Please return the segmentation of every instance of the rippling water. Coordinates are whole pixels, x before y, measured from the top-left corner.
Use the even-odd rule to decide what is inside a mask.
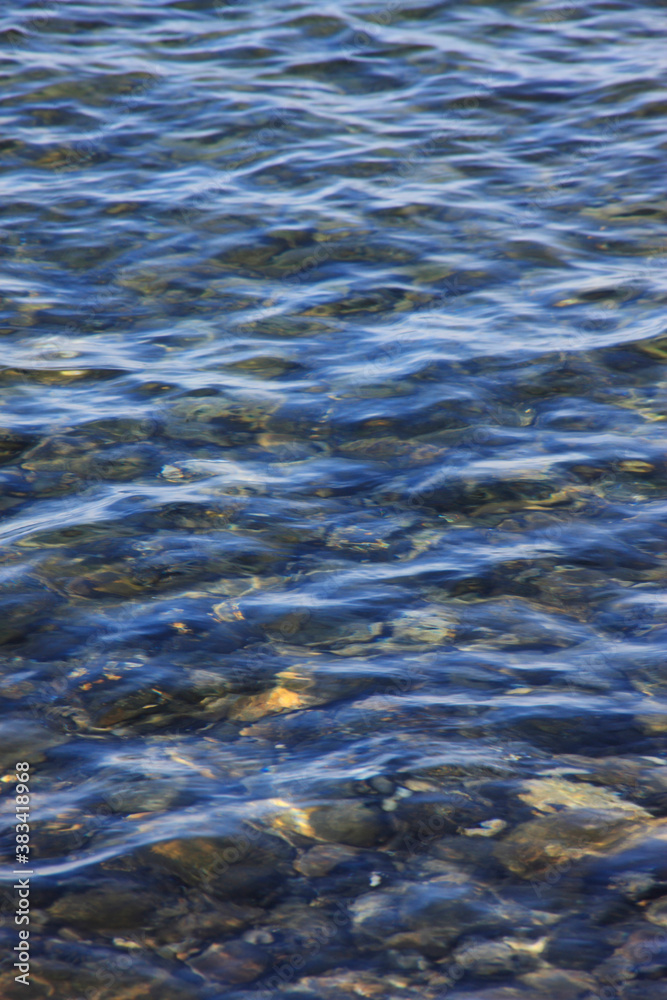
[[[665,5],[658,3],[269,3],[151,1],[16,3],[0,19],[2,72],[0,357],[2,757],[11,783],[16,760],[31,762],[31,996],[96,1000],[216,998],[452,998],[661,1000],[667,966],[665,575],[667,537],[666,382]],[[5,852],[2,995],[24,996],[8,957],[16,941],[12,825]]]

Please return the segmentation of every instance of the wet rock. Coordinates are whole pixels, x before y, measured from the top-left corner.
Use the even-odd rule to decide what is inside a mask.
[[[479,748],[473,744],[469,746],[452,748],[447,754],[447,759],[438,765],[412,769],[403,779],[402,784],[413,778],[419,780],[455,782],[511,779],[515,774],[515,767],[508,763],[506,756],[489,747]],[[502,800],[506,797],[503,784]]]
[[[404,784],[410,795],[400,795],[391,810],[399,827],[404,833],[401,842],[402,847],[409,851],[420,851],[427,844],[446,834],[452,834],[462,829],[476,826],[492,818],[495,807],[491,802],[473,794],[453,789],[444,789],[437,784],[421,780],[407,779]],[[384,809],[392,802],[385,800]]]
[[[652,923],[667,928],[667,894],[650,904],[646,910],[646,919]]]
[[[301,662],[277,673],[274,678],[274,686],[258,693],[240,695],[229,701],[228,718],[242,721],[255,721],[271,715],[282,714],[322,705],[359,692],[369,687],[375,679],[371,672],[363,669],[354,672],[342,673],[312,662]]]
[[[65,468],[65,462],[70,463],[78,456],[89,454],[96,451],[96,443],[93,439],[79,436],[59,435],[43,437],[38,443],[24,454],[22,467],[32,471],[50,467],[59,463]]]
[[[298,948],[299,940],[315,938],[322,940],[330,940],[336,937],[341,929],[349,925],[350,919],[344,904],[340,902],[335,906],[327,906],[311,905],[299,898],[292,898],[275,906],[265,914],[262,923],[262,928],[283,940],[289,949]]]
[[[475,990],[473,994],[467,993],[452,994],[452,1000],[474,1000],[494,1000],[537,1000],[533,996],[527,995],[524,988],[507,985],[498,984]],[[441,1000],[441,993],[436,993],[432,1000]]]
[[[14,768],[16,763],[28,761],[32,765],[44,760],[44,752],[65,742],[66,737],[38,723],[25,718],[6,718],[0,722],[0,766],[4,769]]]
[[[350,919],[344,903],[339,901],[335,904],[319,905],[315,903],[309,905],[302,900],[294,900],[274,907],[266,916],[259,929],[262,933],[269,934],[275,942],[272,947],[273,965],[269,985],[279,982],[283,985],[294,982],[302,975],[308,975],[348,963],[350,958],[350,948],[348,931]]]
[[[429,966],[429,962],[418,951],[399,951],[391,949],[387,952],[387,958],[391,968],[399,970],[410,970],[425,971]]]
[[[303,741],[320,739],[326,727],[332,721],[325,711],[310,710],[301,712],[287,713],[263,719],[257,722],[245,726],[240,731],[240,736],[269,741],[270,743],[293,747],[297,746]]]
[[[642,715],[636,717],[636,721],[640,730],[648,735],[662,734],[667,733],[667,713],[657,710],[650,714]]]
[[[597,982],[594,977],[583,972],[574,970],[545,968],[523,974],[519,979],[531,992],[531,996],[548,998],[548,1000],[578,1000],[590,994],[594,994],[597,988]]]
[[[572,809],[525,823],[515,828],[510,835],[497,844],[495,850],[496,857],[512,872],[527,878],[545,872],[554,866],[575,861],[589,854],[595,854],[609,849],[637,826],[625,811],[606,809]]]
[[[371,847],[386,841],[391,833],[391,827],[384,813],[377,807],[353,800],[344,800],[327,805],[300,808],[284,803],[288,808],[276,815],[272,820],[272,827],[277,830],[331,843],[341,844],[356,847]],[[280,800],[276,800],[276,805],[281,805]]]
[[[322,892],[335,891],[338,896],[344,896],[349,899],[369,890],[395,883],[398,872],[393,853],[390,854],[382,849],[374,850],[366,848],[357,852],[355,856],[342,861],[332,871],[326,882],[322,884]]]
[[[243,935],[243,940],[255,945],[266,945],[274,943],[274,936],[270,931],[263,929],[254,929],[246,931]]]
[[[115,699],[108,698],[109,703],[103,704],[93,715],[94,724],[99,728],[107,728],[122,725],[155,715],[169,705],[171,699],[169,694],[154,687],[150,687],[143,690],[133,691],[121,695],[119,691]]]
[[[477,977],[494,977],[511,975],[535,969],[540,963],[539,953],[542,943],[533,944],[523,941],[505,939],[497,941],[474,941],[465,943],[453,952],[451,958],[471,975]]]
[[[636,902],[655,896],[656,889],[660,884],[649,872],[630,872],[622,873],[610,879],[608,885],[610,891],[619,893],[625,900]],[[663,887],[667,892],[667,883]]]
[[[323,443],[300,439],[295,436],[271,433],[262,433],[257,436],[257,443],[259,447],[271,453],[275,460],[282,463],[302,461],[327,452],[329,448]]]
[[[216,900],[203,896],[204,910],[198,909],[175,922],[172,917],[165,921],[156,937],[158,943],[182,942],[182,950],[187,951],[211,938],[226,937],[241,931],[263,916],[264,912],[261,908]]]
[[[463,835],[474,837],[483,837],[487,838],[496,836],[508,827],[507,821],[499,818],[491,818],[483,821],[476,827],[465,828],[461,831]]]
[[[151,419],[146,417],[113,417],[86,422],[85,431],[96,440],[130,442],[144,440],[150,437],[156,430],[155,422]]]
[[[236,939],[220,944],[213,944],[205,952],[188,962],[189,966],[202,977],[230,985],[248,983],[254,981],[265,972],[269,963],[268,953],[262,948],[240,939]]]
[[[637,982],[627,983],[622,986],[619,995],[619,1000],[667,1000],[667,981],[655,982],[643,980]]]
[[[27,591],[23,593],[4,594],[0,595],[0,646],[23,639],[26,635],[37,630],[52,617],[54,609],[59,601],[55,594]]]
[[[235,836],[217,837],[200,837],[167,841],[155,844],[142,852],[142,856],[154,867],[168,871],[176,875],[189,885],[205,888],[214,895],[224,899],[262,899],[275,891],[287,875],[292,854],[291,848],[282,840],[246,827]]]
[[[323,877],[339,865],[356,858],[358,851],[353,848],[338,844],[321,844],[314,847],[304,853],[294,864],[295,869],[308,878]]]
[[[299,898],[290,898],[274,907],[266,913],[262,922],[262,929],[267,930],[283,942],[283,948],[289,950],[299,949],[301,943],[316,940],[329,943],[339,937],[342,930],[350,926],[350,917],[344,902],[339,900],[334,904],[319,905],[319,901],[310,904]]]
[[[61,819],[55,820],[49,820],[40,825],[39,832],[39,859],[60,858],[76,853],[98,833],[100,825],[99,813],[94,815],[80,813],[75,817],[72,811]]]
[[[90,478],[102,481],[129,481],[148,474],[159,467],[161,453],[145,444],[141,445],[134,444],[112,447],[96,453],[94,457],[73,464],[72,470],[83,479]]]
[[[381,774],[370,779],[369,783],[372,788],[386,796],[392,795],[396,787],[394,782]]]
[[[87,681],[80,687],[96,728],[107,728],[125,726],[156,728],[180,717],[190,717],[196,714],[200,718],[217,721],[227,714],[230,701],[226,693],[230,686],[225,677],[206,670],[190,670],[179,674],[164,671],[164,681],[133,690],[127,690],[127,681],[120,687],[117,678],[94,686],[89,694],[91,686]]]
[[[378,944],[382,940],[389,937],[400,925],[399,907],[401,900],[401,895],[397,890],[367,893],[354,900],[350,907],[355,935],[363,941],[369,943]]]
[[[360,458],[379,461],[388,460],[395,461],[398,456],[409,456],[414,449],[413,444],[395,437],[387,436],[372,438],[361,438],[339,444],[339,451],[354,458]]]
[[[328,612],[319,608],[317,613],[309,612],[307,617],[300,620],[296,631],[291,631],[294,620],[292,616],[280,619],[267,628],[267,633],[272,639],[286,638],[311,646],[330,647],[340,656],[368,655],[365,645],[381,635],[383,628],[382,621],[359,621],[339,613],[334,609]],[[288,626],[287,633],[284,625]]]
[[[236,362],[229,362],[225,367],[231,371],[250,372],[255,378],[268,379],[275,378],[287,373],[295,373],[303,370],[302,366],[297,362],[275,355],[266,355],[249,358]]]
[[[422,856],[430,861],[436,861],[441,864],[457,865],[469,872],[474,873],[483,871],[488,875],[495,875],[500,876],[504,874],[504,869],[494,854],[496,838],[474,837],[457,835],[438,838],[424,848]],[[407,863],[411,868],[414,862],[410,858]]]
[[[32,438],[16,432],[9,428],[0,427],[0,465],[8,463],[16,459],[22,452],[30,447],[32,443]]]
[[[192,1000],[192,986],[169,974],[164,968],[148,962],[134,963],[128,957],[109,950],[96,949],[92,954],[90,948],[71,957],[52,957],[41,954],[31,960],[29,987],[14,980],[16,969],[0,975],[0,995],[5,1000],[17,1000],[28,995],[33,1000],[59,1000],[72,997],[100,1000]]]
[[[618,842],[614,842],[602,856],[591,858],[587,865],[587,878],[611,884],[618,878],[631,878],[636,884],[647,877],[651,878],[657,887],[667,882],[667,819],[659,819],[639,824]]]
[[[450,645],[456,633],[457,616],[447,608],[434,604],[422,608],[410,609],[392,622],[394,640],[424,646],[441,645],[445,644]]]
[[[209,442],[221,445],[233,443],[231,436],[265,429],[270,415],[281,405],[278,395],[264,396],[237,400],[217,395],[203,397],[191,396],[180,400],[171,406],[165,415],[165,434],[172,439],[202,442]]]
[[[644,771],[638,782],[638,786],[633,791],[636,797],[641,799],[652,814],[659,816],[667,815],[667,767],[661,766],[655,766]]]
[[[585,920],[576,918],[564,922],[557,926],[544,951],[544,958],[553,966],[586,971],[590,970],[610,956],[615,947],[607,942],[604,928],[592,926]]]
[[[634,759],[625,757],[600,757],[593,759],[575,754],[565,754],[560,759],[567,770],[567,780],[575,782],[594,783],[628,796],[638,797],[643,795],[644,791],[662,787],[667,791],[667,761],[655,757]]]
[[[612,956],[596,969],[596,975],[601,979],[619,981],[637,978],[645,980],[660,979],[667,981],[667,936],[663,931],[652,925],[642,921],[638,924],[623,927],[621,943]]]
[[[575,782],[560,778],[545,778],[526,781],[522,783],[519,798],[534,809],[543,813],[555,813],[564,807],[571,809],[611,810],[625,813],[630,818],[651,819],[650,813],[641,806],[623,799],[619,794],[581,782]]]
[[[373,1000],[436,1000],[436,993],[425,993],[423,986],[412,987],[409,977],[404,973],[398,972],[380,973],[357,969],[350,971],[342,969],[336,969],[323,975],[305,976],[299,980],[299,989],[290,996],[290,1000],[303,996],[304,1000],[357,1000],[361,997]]]
[[[146,892],[136,885],[121,885],[96,888],[82,892],[67,892],[49,907],[48,914],[52,921],[84,930],[91,929],[99,930],[126,929],[135,928],[143,926],[149,914],[155,910],[157,899],[154,895]]]
[[[302,693],[283,687],[275,687],[262,693],[238,698],[230,704],[228,715],[229,720],[246,721],[255,721],[263,718],[268,715],[280,714],[296,710],[306,706],[306,701]]]
[[[391,889],[366,894],[356,899],[350,906],[353,922],[353,931],[361,945],[372,949],[385,948],[416,950],[428,957],[442,957],[460,937],[477,934],[498,934],[504,930],[517,932],[518,927],[533,925],[534,919],[530,913],[517,906],[502,903],[481,887],[474,884],[462,873],[453,872],[451,876],[431,879],[427,884],[405,883]]]
[[[381,523],[374,519],[366,522],[362,518],[359,523],[339,525],[329,532],[326,538],[326,547],[335,550],[362,553],[365,559],[385,561],[401,552],[409,552],[406,540],[398,535],[395,522]]]
[[[114,776],[107,785],[103,797],[103,810],[120,814],[146,813],[164,811],[191,798],[188,793],[185,781],[145,779],[127,780]]]

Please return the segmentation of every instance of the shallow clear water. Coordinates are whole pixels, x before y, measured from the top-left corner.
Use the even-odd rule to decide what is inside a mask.
[[[664,843],[667,810],[665,570],[667,547],[666,377],[665,6],[659,3],[217,3],[155,1],[20,3],[2,16],[0,354],[0,650],[3,764],[30,761],[34,997],[332,997],[593,997],[606,987],[622,1000],[658,998],[667,964]],[[14,947],[12,873],[5,874],[3,946]],[[8,961],[1,972],[6,996],[23,995]],[[334,930],[314,939],[318,919]]]

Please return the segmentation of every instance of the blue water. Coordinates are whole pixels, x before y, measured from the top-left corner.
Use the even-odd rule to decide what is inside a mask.
[[[665,6],[658,3],[256,3],[151,1],[16,3],[1,16],[0,303],[0,665],[4,767],[30,761],[34,923],[33,996],[72,998],[410,998],[589,997],[608,987],[622,1000],[659,998],[667,872],[657,858],[667,812],[665,365],[666,361]],[[531,862],[511,860],[512,844],[544,834],[526,824],[562,814],[579,831]],[[332,921],[335,906],[346,920],[315,956],[287,933],[311,915]],[[8,795],[3,944],[13,948],[13,799]],[[203,836],[214,855],[238,848],[234,878],[182,857]],[[490,917],[473,921],[468,896],[442,915],[444,870]],[[634,935],[649,935],[650,961],[626,956]],[[149,903],[126,918],[113,901],[120,892]],[[6,960],[0,978],[7,997],[23,995]],[[407,903],[414,893],[435,893],[437,917],[420,903]],[[591,939],[590,952],[572,959],[565,941]],[[274,978],[292,954],[305,959],[287,978]],[[497,917],[497,900],[529,917]],[[86,907],[122,916],[89,922]],[[260,890],[248,872],[275,872]],[[585,809],[605,828],[589,837]],[[249,830],[268,839],[246,853]],[[473,951],[494,942],[505,958]],[[388,913],[380,932],[366,912]]]

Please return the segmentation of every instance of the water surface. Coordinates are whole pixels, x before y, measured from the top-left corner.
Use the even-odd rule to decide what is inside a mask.
[[[139,2],[19,3],[2,16],[0,537],[0,656],[3,759],[10,782],[17,759],[32,763],[32,996],[100,1000],[217,998],[339,1000],[354,997],[659,1000],[667,964],[665,577],[667,530],[665,262],[665,11],[662,3],[271,3]],[[16,940],[9,826],[2,938],[7,957]],[[1,979],[7,997],[23,995],[6,958]]]

